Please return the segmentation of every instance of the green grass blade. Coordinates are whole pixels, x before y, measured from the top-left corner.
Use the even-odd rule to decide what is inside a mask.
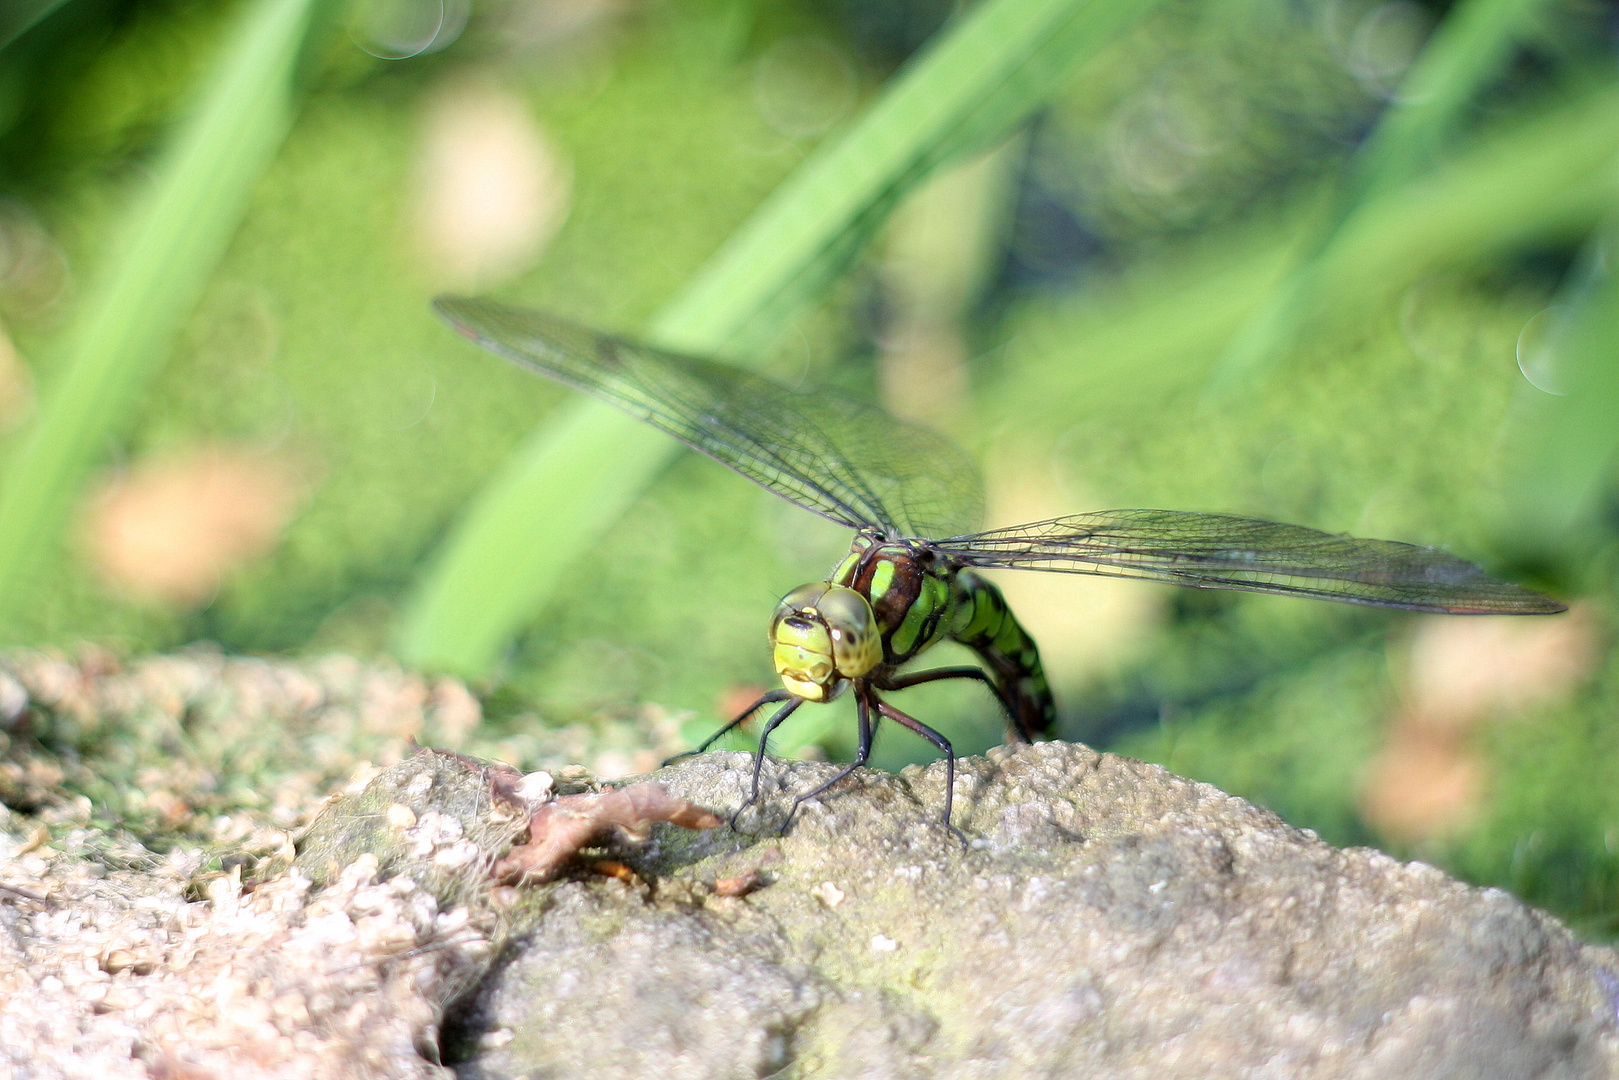
[[[1431,166],[1470,102],[1501,72],[1515,45],[1524,40],[1549,8],[1549,0],[1468,0],[1452,8],[1408,73],[1399,94],[1358,153],[1347,185],[1315,244],[1234,335],[1211,375],[1209,392],[1216,399],[1235,391],[1275,361],[1310,315],[1321,292],[1318,276],[1323,264],[1333,259],[1333,247],[1374,197],[1407,182]]]
[[[61,5],[66,0],[10,0],[5,4],[0,4],[0,50],[25,33]]]
[[[1527,247],[1578,240],[1599,221],[1619,193],[1619,175],[1612,166],[1619,149],[1619,87],[1607,85],[1549,112],[1484,136],[1433,173],[1370,201],[1341,235],[1318,270],[1321,295],[1333,297],[1333,318],[1347,320],[1440,266],[1469,266]],[[1036,329],[1025,334],[1017,353],[1040,358],[1021,367],[998,391],[994,411],[1060,432],[1070,424],[1061,403],[1086,395],[1176,393],[1206,378],[1218,355],[1218,341],[1236,331],[1296,263],[1300,228],[1295,222],[1269,223],[1196,251],[1178,250],[1161,266],[1145,266],[1132,280],[1106,292],[1094,292],[1051,317],[1049,335]]]
[[[1402,83],[1399,95],[1365,143],[1355,162],[1355,199],[1362,202],[1371,194],[1411,179],[1431,166],[1479,92],[1502,72],[1515,47],[1529,37],[1551,7],[1551,0],[1470,0],[1452,7]]]
[[[900,197],[942,164],[988,148],[1038,107],[1071,69],[1156,5],[1133,0],[989,0],[970,10],[894,78],[872,107],[844,133],[822,145],[757,211],[650,325],[649,338],[670,348],[699,353],[752,350],[776,335],[795,311],[843,268]],[[402,622],[398,649],[409,662],[479,677],[487,674],[516,630],[546,604],[568,570],[622,513],[678,447],[605,406],[582,400],[568,405],[527,442],[471,509],[419,583]]]
[[[891,87],[854,128],[813,156],[774,193],[650,325],[651,337],[672,348],[713,352],[774,336],[791,310],[821,287],[855,251],[850,236],[863,236],[879,223],[896,201],[941,164],[989,149],[1043,102],[1075,64],[1108,43],[1154,5],[1072,0],[998,0],[980,6],[897,76]]]
[[[1617,179],[1611,163],[1619,149],[1619,87],[1609,84],[1578,97],[1545,114],[1485,138],[1439,170],[1372,201],[1346,225],[1319,265],[1322,295],[1338,303],[1385,295],[1437,267],[1493,257],[1526,245],[1565,242],[1583,237],[1606,209]]]
[[[200,91],[196,109],[157,166],[151,186],[126,219],[125,230],[72,328],[64,370],[43,396],[39,414],[0,478],[0,618],[15,603],[46,545],[57,538],[85,473],[110,434],[119,431],[163,358],[164,350],[227,246],[255,185],[280,143],[293,117],[293,91],[301,50],[318,0],[255,0]]]

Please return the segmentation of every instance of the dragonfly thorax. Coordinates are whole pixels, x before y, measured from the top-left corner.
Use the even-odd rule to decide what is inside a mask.
[[[828,582],[803,585],[786,595],[777,607],[770,629],[774,663],[785,688],[796,696],[818,702],[831,701],[852,680],[869,674],[883,659],[882,641],[870,603],[855,590]]]

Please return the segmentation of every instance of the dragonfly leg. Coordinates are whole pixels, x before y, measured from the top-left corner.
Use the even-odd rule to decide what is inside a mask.
[[[784,701],[792,696],[788,690],[776,689],[765,694],[753,703],[744,711],[709,737],[695,749],[682,752],[664,760],[662,764],[667,766],[677,761],[703,753],[721,738],[745,722],[767,704]]]
[[[757,749],[755,753],[750,796],[732,816],[730,823],[733,829],[742,812],[758,800],[762,766],[770,734],[796,710],[806,700],[781,691],[789,700],[771,716],[762,729]]]
[[[990,690],[1006,714],[1019,741],[1032,744],[1032,738],[1015,709],[1008,702],[1001,688],[986,671],[976,666],[965,665],[928,670],[892,678],[878,684],[880,690],[899,690],[932,682],[955,678],[971,679],[984,683]]]
[[[960,840],[964,847],[969,846],[966,836],[951,823],[955,766],[955,756],[952,745],[943,735],[914,718],[885,702],[878,701],[877,706],[881,715],[900,724],[931,742],[945,754],[947,773],[943,824]]]
[[[867,692],[861,692],[857,698],[857,710],[859,742],[855,760],[828,780],[806,793],[797,797],[778,831],[784,833],[801,805],[806,801],[826,791],[850,775],[868,761],[873,743],[874,729],[871,717],[870,699]]]

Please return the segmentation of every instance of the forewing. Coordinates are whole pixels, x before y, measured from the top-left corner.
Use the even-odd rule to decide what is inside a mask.
[[[761,376],[715,362],[668,353],[603,334],[564,320],[479,299],[448,296],[435,299],[435,307],[455,328],[479,344],[522,365],[597,396],[717,460],[789,500],[850,527],[880,526],[891,534],[918,537],[947,535],[978,524],[982,498],[975,468],[955,446],[938,434],[904,423],[876,408],[824,390],[794,391]]]
[[[1477,566],[1435,549],[1391,541],[1360,539],[1287,524],[1224,515],[1154,510],[1119,510],[1066,517],[945,540],[935,545],[942,554],[971,566],[1028,569],[1142,578],[1196,587],[1255,591],[1422,611],[1464,614],[1528,614],[1561,612],[1565,606],[1524,588],[1490,578]]]

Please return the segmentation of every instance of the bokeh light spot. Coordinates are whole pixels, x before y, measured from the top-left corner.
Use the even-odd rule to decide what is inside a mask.
[[[1432,26],[1432,19],[1421,7],[1406,0],[1395,0],[1372,9],[1360,19],[1351,37],[1346,61],[1350,72],[1370,90],[1376,93],[1393,94],[1399,82],[1421,49]]]
[[[1527,321],[1518,337],[1516,345],[1516,357],[1519,369],[1529,383],[1545,393],[1562,396],[1568,392],[1559,369],[1557,347],[1566,314],[1566,305],[1552,305],[1539,312]]]
[[[772,44],[759,59],[755,72],[754,99],[759,113],[776,132],[794,139],[822,134],[848,112],[855,100],[857,85],[856,72],[845,54],[831,43],[816,37],[787,37]]]
[[[483,83],[456,83],[429,101],[419,166],[418,233],[436,283],[446,288],[484,289],[530,266],[566,218],[571,199],[571,171],[565,158],[536,123],[526,102],[515,94]]]
[[[383,59],[400,60],[437,51],[454,42],[464,28],[469,12],[469,0],[363,0],[351,8],[349,27],[351,38],[363,51]]]
[[[21,356],[2,325],[0,328],[0,430],[11,430],[30,412],[33,402],[33,385],[31,375]]]
[[[302,487],[293,468],[286,462],[225,447],[204,446],[164,459],[146,462],[105,482],[92,498],[84,522],[84,545],[89,559],[116,588],[131,595],[181,607],[194,607],[209,600],[225,575],[273,549],[298,502]]]
[[[14,200],[2,200],[0,204],[0,309],[16,320],[36,323],[45,322],[64,305],[71,281],[67,259],[61,248],[24,205]]]

